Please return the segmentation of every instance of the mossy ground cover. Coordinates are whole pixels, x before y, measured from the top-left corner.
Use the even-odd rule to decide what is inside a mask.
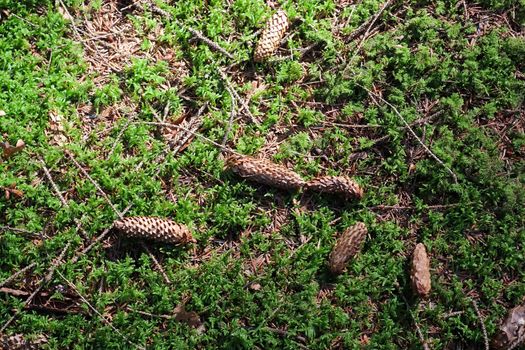
[[[86,1],[0,1],[0,141],[13,145],[21,138],[27,146],[0,162],[0,282],[33,263],[32,267],[1,288],[0,321],[7,334],[46,335],[48,349],[205,348],[244,349],[421,348],[423,340],[433,349],[483,348],[482,320],[490,338],[508,309],[524,301],[525,181],[525,50],[523,1],[439,1],[385,2],[375,0],[282,2],[181,0],[176,2]],[[307,179],[324,174],[353,176],[363,187],[366,195],[358,202],[313,193],[285,192],[245,181],[224,170],[220,142],[243,154],[260,155],[291,168]],[[85,254],[80,254],[119,217],[108,201],[121,213],[167,217],[192,227],[197,244],[180,247],[121,239],[111,231]],[[331,276],[325,263],[338,233],[358,221],[366,223],[369,233],[361,252],[341,276]],[[253,63],[251,57],[258,33],[273,11],[271,5],[285,9],[292,24],[275,58],[266,63]],[[408,275],[410,255],[417,242],[424,242],[431,256],[432,292],[423,301],[413,296]],[[190,30],[197,30],[233,55],[233,59],[194,37]],[[200,136],[147,123],[169,123],[195,129]],[[28,305],[23,303],[36,289],[41,288]],[[50,279],[43,278],[56,265]]]

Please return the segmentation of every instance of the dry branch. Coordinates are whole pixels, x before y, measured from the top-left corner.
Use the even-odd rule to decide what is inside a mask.
[[[485,350],[489,350],[489,342],[487,333],[483,318],[482,317],[480,311],[476,302],[474,299],[470,299],[479,321],[483,336],[484,342]]]
[[[435,155],[417,135],[410,125],[397,109],[397,108],[380,96],[363,86],[358,84],[362,88],[366,91],[372,96],[380,100],[391,108],[394,112],[400,119],[408,130],[411,135],[418,141],[426,152],[435,160],[442,166],[444,167],[451,176],[455,183],[458,183],[458,179],[456,174],[436,155]],[[373,98],[374,103],[379,106],[376,100]]]
[[[89,180],[95,187],[103,197],[117,215],[121,218],[122,218],[122,214],[118,211],[109,198],[106,194],[98,184],[76,160],[73,156],[69,151],[66,151],[65,153],[75,165]]]
[[[13,281],[19,276],[28,270],[34,267],[37,264],[34,262],[29,265],[21,269],[13,274],[2,282],[0,284],[0,288],[11,283]]]
[[[68,205],[67,201],[65,199],[62,195],[58,187],[54,181],[43,159],[39,157],[40,162],[42,163],[44,172],[48,180],[52,186],[56,194],[61,202],[63,206],[67,207]]]
[[[17,309],[11,318],[4,324],[0,330],[1,335],[5,330],[16,318],[20,311],[22,309],[29,305],[34,298],[40,291],[46,283],[47,283],[51,280],[54,273],[57,267],[60,263],[65,255],[66,251],[70,247],[71,243],[68,242],[59,255],[53,262],[49,268],[44,278],[39,280],[38,284],[40,285],[36,288],[33,292],[24,302],[21,309]]]
[[[132,342],[122,333],[117,329],[88,301],[79,291],[74,284],[70,281],[62,274],[58,271],[57,270],[57,274],[71,287],[87,306],[102,319],[102,321],[115,331],[118,335],[122,337],[124,340],[138,349],[143,349],[145,350],[146,348],[136,344]]]

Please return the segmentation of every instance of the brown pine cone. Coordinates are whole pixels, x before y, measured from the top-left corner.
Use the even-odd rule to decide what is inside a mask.
[[[316,191],[323,193],[340,194],[347,198],[362,198],[363,194],[363,191],[359,184],[354,181],[350,178],[346,176],[323,176],[314,179],[308,182],[306,186],[308,190]]]
[[[493,341],[492,346],[496,349],[509,349],[511,346],[518,345],[519,341],[525,336],[525,306],[521,305],[514,308],[509,312],[505,320],[499,328]]]
[[[414,290],[417,294],[421,296],[425,296],[429,293],[431,289],[430,268],[430,262],[425,247],[422,243],[418,243],[415,248],[413,254],[412,266],[411,271],[411,278],[412,286]]]
[[[329,267],[332,273],[337,274],[343,273],[349,260],[359,252],[368,232],[365,223],[359,222],[354,225],[346,229],[342,235],[337,239],[336,243],[329,256]]]
[[[231,155],[226,160],[226,167],[230,169],[242,177],[260,183],[282,189],[288,190],[301,188],[305,183],[304,181],[297,173],[282,166],[263,159],[257,159],[247,156]]]
[[[192,242],[195,242],[189,229],[185,226],[168,219],[155,217],[128,217],[114,222],[114,227],[124,235],[129,237],[150,239],[161,242],[177,244]]]
[[[32,340],[27,339],[21,334],[15,334],[10,336],[4,335],[0,336],[0,350],[34,350],[41,349],[43,344],[47,343],[46,337],[42,335],[38,336],[36,339]]]
[[[260,62],[269,57],[277,50],[284,35],[289,26],[288,18],[286,12],[282,10],[279,10],[268,20],[257,45],[254,54],[254,62]]]

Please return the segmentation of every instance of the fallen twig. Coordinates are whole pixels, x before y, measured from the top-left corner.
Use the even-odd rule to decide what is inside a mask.
[[[442,166],[446,169],[453,179],[455,183],[458,183],[457,175],[436,155],[435,155],[417,135],[410,125],[401,114],[397,109],[397,108],[387,101],[382,97],[363,86],[359,84],[358,85],[366,91],[372,96],[380,100],[391,108],[394,112],[400,119],[408,130],[411,135],[417,140],[428,154]],[[375,99],[371,99],[376,103],[379,107],[379,105]]]
[[[49,268],[44,278],[40,279],[38,287],[29,295],[22,305],[22,308],[16,309],[12,317],[4,324],[0,330],[1,335],[5,330],[16,318],[22,309],[29,305],[34,298],[40,291],[44,286],[47,283],[51,280],[54,273],[57,267],[60,263],[64,257],[66,252],[69,248],[72,243],[68,242],[59,255],[53,262]]]
[[[74,257],[71,259],[71,263],[73,264],[77,262],[81,256],[85,255],[87,253],[99,242],[106,237],[106,235],[110,232],[113,227],[113,225],[112,225],[107,228],[97,237],[91,242],[91,244],[82,250],[76,253]],[[132,207],[132,205],[128,205],[121,214],[124,215],[126,214],[128,210]]]
[[[109,198],[106,194],[98,184],[76,160],[73,156],[69,151],[66,151],[65,153],[80,171],[86,176],[99,192],[110,206],[113,210],[119,217],[120,218],[122,218],[122,214],[118,211]]]
[[[221,143],[224,147],[226,143],[228,138],[228,134],[230,133],[232,127],[233,121],[236,115],[236,108],[237,108],[236,104],[236,100],[232,91],[227,86],[227,91],[229,92],[231,99],[231,108],[230,115],[228,123],[223,139]]]
[[[39,237],[39,238],[43,237],[43,234],[41,233],[36,233],[23,229],[16,228],[8,226],[0,226],[0,231],[11,231],[25,235],[33,237]]]
[[[209,46],[225,55],[226,56],[231,59],[234,59],[234,56],[232,55],[223,48],[221,46],[210,39],[206,37],[199,31],[187,26],[184,27],[195,37]],[[177,21],[176,22],[180,24],[180,23],[181,22]]]
[[[16,272],[2,282],[0,283],[0,287],[7,285],[13,281],[19,276],[28,270],[34,267],[37,264],[34,262]]]
[[[104,323],[108,325],[111,328],[128,343],[134,346],[138,349],[146,349],[146,348],[136,344],[132,342],[122,333],[116,328],[86,299],[79,291],[74,284],[70,281],[62,274],[58,271],[57,270],[57,274],[71,287],[87,306],[102,319]]]
[[[173,144],[172,155],[176,155],[181,149],[189,140],[200,127],[202,124],[202,115],[205,109],[209,105],[206,103],[200,107],[196,115],[192,117],[190,122],[187,123],[189,131],[184,133],[181,137],[178,137],[178,133],[175,141],[169,141],[170,144]],[[160,167],[159,170],[160,172]]]
[[[227,75],[220,69],[218,69],[220,75],[223,80],[226,84],[227,88],[229,88],[229,92],[232,93],[236,100],[240,102],[241,106],[241,111],[245,111],[248,115],[250,119],[254,124],[259,125],[260,125],[260,123],[251,112],[245,100],[240,97],[236,91]]]
[[[234,56],[224,49],[219,44],[208,38],[201,32],[197,30],[183,24],[175,18],[168,12],[160,8],[156,5],[150,2],[149,6],[151,11],[161,16],[175,21],[175,23],[190,32],[194,37],[208,45],[210,47],[220,52],[229,58],[234,60]],[[139,6],[136,3],[135,6]]]
[[[484,341],[485,350],[489,350],[489,341],[485,325],[482,317],[477,304],[475,300],[474,299],[470,299],[471,302],[478,318],[482,332]]]
[[[362,42],[366,37],[368,34],[370,30],[379,17],[392,2],[394,0],[387,0],[379,9],[375,14],[375,15],[368,20],[363,23],[355,30],[349,35],[348,40],[351,40],[355,38],[361,34],[366,28],[366,31],[363,37],[363,39],[358,46],[358,50],[362,44]]]
[[[196,136],[217,147],[228,152],[242,156],[243,155],[226,146],[224,146],[220,144],[197,132],[195,132],[187,128],[177,125],[166,123],[150,122],[146,122],[140,121],[142,122],[134,122],[134,124],[139,124],[152,125],[172,128],[184,130],[184,131],[189,132]]]
[[[154,264],[162,275],[164,279],[167,284],[171,284],[171,281],[167,275],[165,271],[161,265],[153,254],[146,245],[145,243],[141,242],[141,245],[146,251],[152,260],[153,260]]]
[[[133,120],[135,116],[136,115],[131,115],[126,122],[126,123],[119,132],[115,139],[111,149],[106,158],[107,160],[112,155],[115,150],[117,146],[118,142]]]
[[[58,187],[55,182],[54,182],[49,170],[46,165],[43,159],[39,157],[39,159],[42,164],[44,172],[48,180],[52,186],[56,194],[61,202],[63,206],[68,207],[68,203],[62,195]]]

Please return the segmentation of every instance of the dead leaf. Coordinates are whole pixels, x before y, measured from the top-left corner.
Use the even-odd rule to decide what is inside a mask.
[[[19,198],[23,197],[23,192],[17,189],[16,188],[16,184],[13,184],[8,187],[2,187],[3,191],[4,189],[6,199],[10,199],[11,194]]]
[[[49,113],[49,125],[45,132],[49,136],[51,137],[51,145],[62,146],[67,143],[68,139],[64,134],[64,129],[63,120],[62,116],[55,112],[51,111]]]
[[[507,349],[514,346],[519,344],[517,343],[525,337],[525,305],[521,305],[514,308],[510,311],[502,325],[500,326],[497,334],[493,341],[493,347],[496,349]]]
[[[19,152],[25,147],[25,144],[23,140],[19,139],[16,144],[16,146],[11,145],[7,142],[2,142],[1,141],[0,146],[3,150],[3,158],[6,159]]]
[[[180,322],[181,322],[185,323],[194,328],[198,328],[202,327],[202,322],[199,315],[195,312],[193,311],[189,312],[185,310],[185,306],[183,305],[178,305],[174,310],[175,319]]]
[[[257,291],[261,290],[262,286],[258,283],[253,283],[249,285],[249,288],[254,291]]]
[[[6,112],[2,110],[0,110],[0,117],[2,117],[6,115]]]

